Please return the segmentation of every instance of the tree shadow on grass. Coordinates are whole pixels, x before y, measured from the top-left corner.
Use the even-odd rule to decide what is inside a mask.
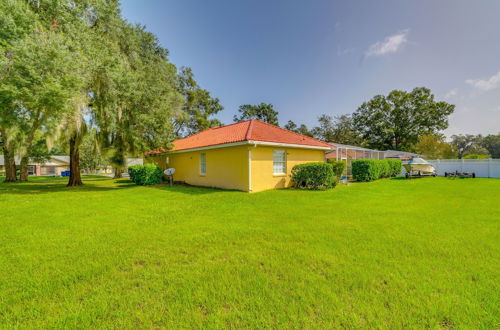
[[[117,179],[113,182],[123,184],[134,184],[132,183],[134,182],[129,179]]]
[[[210,187],[194,186],[186,184],[181,184],[177,183],[171,186],[167,183],[151,186],[138,186],[131,180],[126,178],[120,179],[93,179],[83,180],[83,185],[76,187],[66,187],[67,179],[61,181],[59,177],[58,180],[32,181],[25,183],[16,182],[14,183],[0,183],[0,194],[23,194],[21,195],[69,192],[67,193],[78,192],[91,192],[114,191],[137,187],[162,190],[169,193],[178,193],[190,195],[202,195],[225,192],[226,193],[243,193],[238,190],[230,190]],[[143,192],[147,195],[147,190]]]
[[[213,187],[195,186],[187,184],[175,184],[171,186],[168,183],[156,186],[151,186],[150,188],[162,190],[167,191],[173,193],[179,193],[191,195],[201,195],[217,193],[243,193],[242,191],[217,188]]]
[[[317,194],[335,191],[336,187],[331,188],[327,189],[311,189],[292,187],[288,187],[284,188],[278,188],[270,189],[262,191],[260,192],[279,191],[291,193],[301,192],[313,194]]]
[[[0,195],[5,194],[21,194],[25,195],[34,194],[59,193],[63,192],[70,193],[75,193],[115,191],[126,189],[139,187],[129,179],[106,180],[107,181],[104,185],[100,179],[95,180],[84,180],[82,186],[74,187],[66,187],[67,181],[30,182],[26,183],[0,183]],[[156,189],[175,194],[201,195],[225,192],[225,193],[243,193],[236,190],[226,190],[217,188],[194,186],[184,184],[180,185],[178,184],[171,186],[167,184],[161,184],[153,186],[142,186],[142,188],[151,189]],[[147,194],[147,189],[144,193]]]
[[[407,178],[404,176],[390,178],[390,180],[399,180],[403,181],[416,180],[428,179],[432,179],[436,178],[428,175],[424,175],[422,176],[412,176],[411,178]]]
[[[56,182],[56,181],[44,183],[39,182],[17,183],[4,183],[0,184],[0,194],[36,194],[55,193],[66,192],[70,193],[79,192],[94,192],[115,191],[135,187],[136,185],[129,180],[118,180],[113,182],[113,185],[104,185],[95,183],[89,180],[90,181],[84,181],[82,186],[74,187],[66,187],[67,182]]]
[[[405,177],[401,176],[400,177],[396,177],[390,178],[391,182],[393,180],[400,180],[398,181],[403,180],[409,180]]]

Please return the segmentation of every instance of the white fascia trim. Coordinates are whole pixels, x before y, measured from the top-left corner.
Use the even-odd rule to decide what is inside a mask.
[[[196,148],[186,149],[177,151],[173,151],[162,153],[161,154],[170,154],[190,152],[197,151],[229,147],[244,145],[255,145],[253,146],[260,145],[265,146],[288,147],[295,148],[312,149],[323,150],[328,151],[334,149],[330,147],[325,147],[305,145],[296,144],[280,143],[260,141],[245,140],[247,141],[242,141],[238,142],[222,144]],[[153,156],[161,155],[160,154],[150,155]]]
[[[332,150],[332,148],[330,147],[325,147],[306,145],[295,144],[281,143],[272,142],[256,141],[247,141],[251,144],[266,146],[288,147],[295,148],[311,149],[324,150]]]
[[[249,144],[248,141],[240,141],[242,142],[237,142],[231,143],[221,144],[203,147],[187,149],[176,151],[169,151],[160,154],[173,154],[189,152],[205,150],[221,148],[228,147],[243,145],[245,145]],[[161,155],[159,154],[157,154],[157,155]]]

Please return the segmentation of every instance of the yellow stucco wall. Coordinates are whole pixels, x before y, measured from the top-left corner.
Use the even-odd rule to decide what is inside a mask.
[[[148,158],[145,162],[153,162],[162,168],[175,168],[174,181],[183,181],[192,185],[241,190],[248,191],[249,182],[248,177],[248,145],[227,147],[197,151],[168,154]],[[200,175],[200,157],[201,153],[205,153],[206,157],[206,175]]]
[[[251,180],[252,182],[251,191],[256,192],[264,190],[289,187],[291,183],[290,177],[291,171],[294,165],[310,162],[321,162],[325,160],[325,152],[321,150],[294,148],[285,148],[266,146],[258,146],[251,149]],[[273,175],[273,150],[286,150],[286,175]]]
[[[290,187],[291,182],[290,178],[291,170],[294,165],[310,162],[320,162],[325,160],[325,152],[321,150],[264,146],[243,145],[241,146],[227,147],[190,152],[167,154],[146,158],[145,163],[152,162],[164,169],[169,168],[175,168],[174,181],[183,181],[192,185],[249,191],[249,179],[248,175],[249,151],[251,152],[251,191],[256,192],[270,189]],[[273,150],[286,150],[286,175],[273,175]],[[200,153],[206,153],[206,175],[200,175]]]

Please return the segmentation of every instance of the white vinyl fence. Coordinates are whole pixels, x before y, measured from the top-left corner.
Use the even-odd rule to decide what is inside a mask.
[[[457,171],[462,172],[474,172],[477,177],[494,178],[500,178],[500,159],[439,159],[435,160],[426,160],[434,166],[439,176],[444,176],[444,172],[453,172]]]

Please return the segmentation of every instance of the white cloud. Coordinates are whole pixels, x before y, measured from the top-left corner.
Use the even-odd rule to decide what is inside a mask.
[[[486,80],[476,79],[469,79],[465,81],[468,84],[479,90],[483,91],[487,91],[492,90],[500,86],[500,71]]]
[[[407,36],[409,32],[409,28],[399,32],[393,35],[386,37],[383,41],[379,41],[369,47],[365,54],[367,56],[382,56],[391,53],[397,52],[404,44],[408,42]]]
[[[451,90],[447,92],[444,96],[444,99],[448,99],[452,98],[458,94],[458,93],[457,89],[451,89]]]

